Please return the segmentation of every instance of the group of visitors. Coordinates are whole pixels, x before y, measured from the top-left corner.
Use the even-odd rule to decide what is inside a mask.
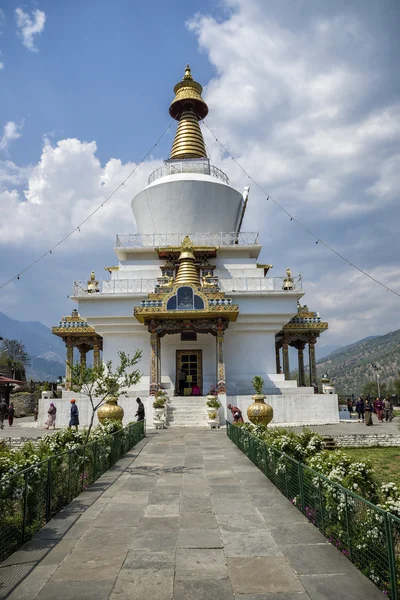
[[[12,402],[8,406],[4,398],[2,398],[0,402],[0,428],[4,430],[4,422],[7,418],[8,419],[8,423],[10,427],[13,425],[15,410],[14,406]]]
[[[358,415],[358,419],[363,422],[368,426],[373,425],[372,414],[375,413],[379,423],[383,423],[384,419],[387,422],[391,422],[394,417],[392,404],[388,395],[383,401],[378,396],[373,402],[368,398],[364,400],[360,395],[357,399],[355,408]],[[347,402],[348,411],[351,415],[354,409],[352,400],[348,397]]]

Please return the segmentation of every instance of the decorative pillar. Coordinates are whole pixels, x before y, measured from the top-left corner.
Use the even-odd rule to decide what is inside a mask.
[[[305,386],[305,382],[304,359],[304,350],[306,343],[302,341],[298,341],[297,346],[296,345],[298,352],[298,383],[300,387],[304,387]]]
[[[73,360],[73,349],[74,351],[73,341],[72,337],[67,337],[66,340],[67,355],[66,358],[66,382],[65,389],[70,391],[71,387],[72,372]]]
[[[158,389],[161,389],[161,338],[158,334],[157,337],[157,383]]]
[[[222,394],[226,394],[225,366],[224,357],[224,332],[222,328],[222,324],[219,324],[216,339],[217,370],[217,383],[218,395]]]
[[[282,349],[283,363],[283,371],[285,376],[285,380],[289,380],[290,379],[290,375],[289,354],[289,345],[287,339],[284,338],[283,343]]]
[[[93,342],[93,364],[96,369],[100,366],[100,343],[99,339],[95,338]]]
[[[155,395],[158,389],[158,335],[154,330],[150,334],[150,345],[151,349],[150,364],[150,395]]]
[[[80,356],[80,364],[82,369],[85,369],[86,367],[86,360],[87,348],[86,346],[82,346],[79,348]]]
[[[277,343],[275,347],[276,349],[276,370],[277,374],[281,373],[281,368],[280,353],[280,349],[278,344]]]
[[[309,343],[309,358],[310,380],[310,386],[317,385],[316,359],[315,354],[315,347],[316,339],[312,337]]]

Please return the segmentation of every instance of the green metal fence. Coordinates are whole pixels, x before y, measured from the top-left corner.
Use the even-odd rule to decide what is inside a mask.
[[[1,482],[0,493],[0,561],[4,560],[24,543],[58,512],[109,469],[145,436],[145,421],[130,424],[123,429],[98,440],[54,456],[17,473]]]
[[[318,528],[338,550],[342,552],[356,567],[374,582],[384,595],[393,600],[400,600],[400,519],[376,506],[368,501],[280,451],[270,446],[244,429],[227,423],[227,435],[236,445],[307,518],[310,522]]]

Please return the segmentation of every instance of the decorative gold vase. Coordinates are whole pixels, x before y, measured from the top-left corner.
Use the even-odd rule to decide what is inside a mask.
[[[118,420],[122,422],[124,415],[124,409],[117,404],[119,398],[115,397],[111,397],[113,398],[108,399],[106,403],[101,406],[97,411],[98,419],[100,423],[104,424],[105,420],[113,419],[114,420]]]
[[[265,403],[264,400],[265,396],[261,394],[257,394],[252,397],[254,401],[247,409],[247,415],[249,419],[253,424],[258,425],[263,425],[267,426],[271,422],[273,418],[273,409],[270,405]]]

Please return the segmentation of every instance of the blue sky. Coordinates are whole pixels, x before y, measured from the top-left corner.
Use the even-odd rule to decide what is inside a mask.
[[[131,0],[68,2],[38,0],[24,3],[2,0],[0,19],[0,209],[0,280],[8,279],[66,234],[111,192],[154,143],[169,122],[168,110],[174,84],[182,77],[185,63],[189,61],[195,78],[202,83],[210,110],[208,125],[261,185],[322,238],[373,275],[400,291],[399,280],[400,97],[398,70],[400,9],[397,0],[268,0],[155,1],[144,3]],[[302,274],[308,292],[303,300],[331,323],[324,343],[347,343],[363,337],[399,328],[399,299],[376,286],[325,250],[269,203],[253,186],[243,229],[261,231],[264,247],[262,259],[275,265],[272,275],[281,276],[287,266]],[[50,326],[74,306],[67,298],[74,279],[86,279],[93,268],[104,278],[103,266],[116,263],[112,249],[116,233],[135,231],[129,200],[146,184],[148,174],[168,155],[173,135],[173,128],[121,193],[79,233],[18,280],[0,291],[0,310],[14,318],[39,320]],[[205,137],[213,162],[228,173],[233,184],[240,190],[248,181],[205,130]]]

